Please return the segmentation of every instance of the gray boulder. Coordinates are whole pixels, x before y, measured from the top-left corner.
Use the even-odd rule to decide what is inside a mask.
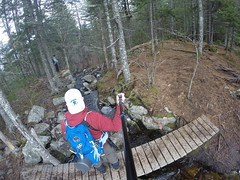
[[[67,85],[67,88],[70,89],[74,88],[75,87],[75,83],[70,83],[72,84]]]
[[[65,121],[66,116],[65,118],[64,112],[60,111],[59,113],[58,111],[57,118],[57,123],[61,123],[64,119]]]
[[[112,97],[109,96],[107,99],[110,104],[111,105],[115,105],[116,102],[115,101]]]
[[[147,114],[148,113],[147,109],[141,106],[133,106],[129,108],[129,113],[133,119],[137,120],[141,120],[143,116]]]
[[[51,130],[52,137],[55,139],[59,139],[63,137],[61,129],[61,124],[59,124]]]
[[[36,134],[39,134],[37,135],[47,133],[50,129],[50,125],[46,123],[38,123],[40,124],[36,124],[34,127],[34,131],[35,129]]]
[[[69,157],[71,154],[70,150],[71,148],[68,142],[62,137],[57,140],[53,141],[52,141],[49,149],[52,150],[58,151],[65,155],[65,156]]]
[[[41,142],[44,147],[47,147],[45,146],[51,142],[51,137],[49,136],[38,136],[39,141]]]
[[[96,83],[97,81],[97,79],[92,75],[87,75],[85,76],[81,79],[89,83]]]
[[[44,108],[36,105],[34,105],[30,111],[29,115],[28,116],[28,123],[29,123],[33,122],[38,123],[44,118],[45,110]]]
[[[57,97],[59,98],[54,98],[53,101],[53,103],[55,106],[60,105],[64,103],[65,103],[64,97]]]
[[[42,159],[40,155],[36,152],[32,150],[32,144],[28,142],[27,142],[25,146],[22,148],[22,152],[24,156],[24,160],[26,163],[35,164],[36,164],[42,161]]]
[[[168,118],[166,117],[161,118],[153,117],[149,117],[143,116],[142,119],[143,124],[144,124],[147,129],[160,129],[160,124],[164,125],[163,126],[163,130],[167,131],[171,131],[172,129],[166,126],[168,126],[168,125],[176,122],[176,119],[173,117]]]

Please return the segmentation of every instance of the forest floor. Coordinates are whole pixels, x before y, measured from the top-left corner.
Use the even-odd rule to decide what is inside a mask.
[[[222,173],[230,173],[228,172],[239,170],[240,158],[240,99],[236,97],[231,96],[230,92],[238,90],[240,87],[239,77],[240,79],[240,57],[226,51],[221,47],[216,47],[216,52],[204,51],[201,59],[197,68],[196,75],[192,83],[192,87],[190,93],[190,99],[187,98],[191,79],[196,65],[196,56],[193,44],[179,41],[166,41],[162,44],[159,44],[158,52],[154,63],[154,58],[150,54],[150,45],[140,46],[133,51],[129,57],[131,65],[130,71],[135,80],[135,84],[134,89],[137,94],[145,95],[147,99],[151,98],[151,104],[148,105],[148,109],[152,110],[154,114],[163,113],[165,107],[184,119],[188,122],[193,120],[204,114],[220,129],[220,133],[211,141],[211,145],[205,150],[194,157],[196,161],[201,163],[215,171]],[[238,73],[238,83],[231,83],[225,80],[228,78],[234,78],[231,74],[218,70],[221,66],[230,69]],[[148,87],[149,78],[153,72],[154,81],[153,88]]]
[[[220,129],[220,133],[212,139],[210,146],[197,155],[193,159],[199,162],[215,171],[222,173],[230,173],[228,172],[239,170],[240,158],[240,99],[231,96],[228,90],[234,91],[240,88],[240,84],[227,82],[225,78],[234,77],[224,72],[217,69],[220,67],[225,67],[240,73],[240,57],[236,56],[233,52],[226,54],[223,48],[217,47],[217,52],[204,51],[201,59],[197,68],[196,75],[193,80],[190,99],[187,98],[190,83],[196,63],[195,47],[190,43],[179,41],[165,41],[156,48],[157,54],[154,59],[150,52],[150,44],[145,44],[135,47],[128,56],[132,78],[132,82],[135,93],[141,96],[143,101],[145,100],[146,105],[152,114],[157,114],[164,113],[166,107],[177,115],[189,122],[204,114]],[[36,91],[41,94],[38,99],[34,100],[35,104],[48,106],[46,108],[51,108],[51,103],[45,101],[48,93],[46,82],[42,81],[31,88],[31,92]],[[24,163],[18,159],[11,164],[16,169]],[[16,177],[16,174],[12,173],[14,176],[9,176],[4,179],[11,179],[11,177]],[[6,167],[1,161],[0,169]],[[108,89],[111,90],[111,82],[108,82]],[[23,94],[23,99],[26,99],[26,90]],[[152,76],[152,86],[148,85]]]

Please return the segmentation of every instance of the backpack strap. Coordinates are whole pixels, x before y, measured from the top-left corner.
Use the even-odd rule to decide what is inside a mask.
[[[99,130],[98,130],[92,127],[86,120],[87,115],[92,111],[88,112],[87,113],[84,118],[84,120],[79,124],[82,124],[88,128],[95,131],[101,131]]]

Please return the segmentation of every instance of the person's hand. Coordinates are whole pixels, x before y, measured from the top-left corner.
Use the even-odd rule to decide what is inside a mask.
[[[123,93],[119,93],[118,95],[117,93],[116,100],[117,104],[119,104],[119,95],[121,97],[122,101],[123,104],[125,100],[125,94]]]

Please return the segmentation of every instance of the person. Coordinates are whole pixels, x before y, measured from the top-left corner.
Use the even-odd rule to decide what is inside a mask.
[[[52,61],[55,66],[57,72],[59,72],[60,71],[58,65],[58,60],[54,54],[52,60]]]
[[[94,139],[99,139],[105,131],[118,131],[122,129],[122,125],[120,117],[119,95],[123,96],[122,97],[122,103],[123,101],[124,103],[125,99],[124,93],[121,93],[116,96],[116,103],[117,103],[115,115],[113,119],[111,119],[97,112],[94,112],[88,111],[88,107],[85,107],[84,99],[81,93],[78,89],[69,89],[65,94],[64,96],[65,100],[68,110],[65,114],[66,120],[68,125],[73,126],[71,127],[76,126],[81,123],[85,119],[95,130],[88,128],[90,132]],[[110,163],[113,169],[118,170],[120,166],[119,160],[116,153],[115,149],[107,142],[106,142],[103,147],[103,154],[101,155],[101,159],[98,163],[94,165],[94,168],[101,172],[102,174],[106,173],[106,168],[102,162],[106,162]],[[61,122],[62,132],[64,136],[65,138],[66,136],[66,126],[64,122]]]

